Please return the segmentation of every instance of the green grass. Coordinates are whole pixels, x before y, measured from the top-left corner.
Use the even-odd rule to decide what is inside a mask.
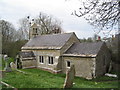
[[[16,71],[12,72],[6,73],[6,75],[3,79],[3,81],[9,84],[14,87],[19,88],[62,88],[64,83],[65,77],[67,75],[63,74],[53,74],[46,71],[43,71],[39,69],[22,69],[22,71],[24,71],[29,74],[24,74]],[[73,87],[74,88],[118,88],[118,83],[117,81],[103,81],[106,80],[112,80],[108,77],[103,77],[91,80],[87,80],[82,78],[76,77],[75,78],[74,83],[75,83]],[[97,82],[97,80],[99,80],[100,78],[101,82]],[[115,80],[117,79],[115,78],[114,78]],[[113,80],[113,78],[111,79]]]

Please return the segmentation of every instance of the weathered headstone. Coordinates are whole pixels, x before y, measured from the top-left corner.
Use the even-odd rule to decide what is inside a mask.
[[[10,65],[11,69],[13,70],[17,70],[17,67],[15,63],[11,62]]]
[[[71,65],[70,69],[67,71],[65,80],[63,88],[71,88],[73,86],[73,82],[75,74],[75,66],[73,65]]]
[[[15,62],[17,66],[17,68],[22,68],[22,63],[20,59],[20,56],[18,55],[17,54]]]
[[[5,66],[4,70],[9,72],[10,70],[11,72],[11,67],[10,69],[9,64],[8,62],[9,58],[7,55],[4,55],[5,65]]]

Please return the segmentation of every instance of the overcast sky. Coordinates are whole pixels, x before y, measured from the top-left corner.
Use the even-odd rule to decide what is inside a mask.
[[[74,10],[78,10],[78,9],[80,5],[80,1],[78,0],[67,0],[69,1],[63,0],[0,0],[0,19],[6,20],[10,22],[17,28],[18,28],[18,23],[19,19],[26,17],[29,15],[33,17],[37,16],[39,13],[40,12],[47,13],[45,14],[51,15],[55,18],[59,19],[62,23],[62,27],[65,32],[75,32],[79,38],[85,38],[92,37],[94,35],[94,31],[92,26],[90,26],[84,18],[79,18],[75,16],[71,15],[71,14]]]

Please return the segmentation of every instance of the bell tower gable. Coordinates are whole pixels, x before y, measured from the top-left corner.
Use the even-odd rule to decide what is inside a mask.
[[[30,39],[39,35],[38,30],[39,32],[39,28],[35,22],[30,28],[29,35],[29,39]]]

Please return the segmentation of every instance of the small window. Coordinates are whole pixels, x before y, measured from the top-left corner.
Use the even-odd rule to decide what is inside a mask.
[[[50,65],[50,57],[48,57],[48,62]]]
[[[53,64],[53,57],[50,57],[49,55],[48,60],[48,64]]]
[[[35,28],[33,28],[33,33],[35,33]]]
[[[39,61],[40,63],[44,63],[44,57],[43,56],[39,56]]]
[[[36,27],[35,33],[37,33],[37,29]]]
[[[70,67],[70,61],[67,61],[67,67]]]
[[[53,57],[51,57],[51,64],[53,64]]]
[[[37,28],[33,28],[33,32],[34,34],[38,33],[38,32]]]

